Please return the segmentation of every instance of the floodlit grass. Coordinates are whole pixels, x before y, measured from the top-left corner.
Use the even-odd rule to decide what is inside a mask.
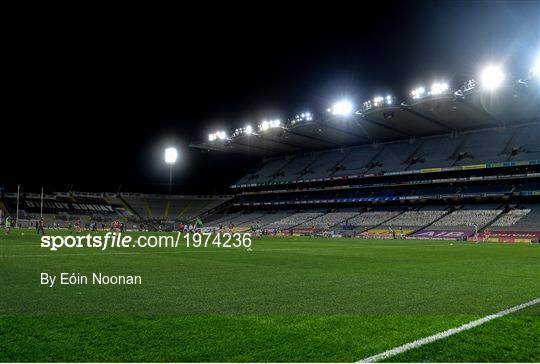
[[[401,362],[419,362],[424,361],[449,362],[454,361],[477,362],[539,362],[540,356],[540,345],[539,341],[540,325],[540,307],[537,305],[513,315],[500,318],[473,329],[390,358],[386,361]]]
[[[464,323],[540,296],[540,245],[477,244],[434,241],[395,241],[285,237],[254,239],[252,249],[194,248],[181,247],[164,249],[118,248],[102,251],[94,249],[65,249],[53,252],[39,247],[39,238],[31,230],[0,236],[0,288],[0,361],[355,361],[399,345]],[[410,361],[540,361],[540,356],[531,334],[538,331],[540,321],[539,310],[533,308],[398,356],[395,360]],[[39,285],[40,272],[55,274],[68,272],[142,275],[143,283],[139,286],[60,286],[49,288]]]

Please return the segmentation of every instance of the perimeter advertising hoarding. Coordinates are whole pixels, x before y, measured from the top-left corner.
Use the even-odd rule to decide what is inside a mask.
[[[443,230],[445,229],[439,230],[435,230],[425,229],[427,230],[422,230],[411,235],[410,238],[417,239],[423,239],[430,240],[428,239],[443,240],[462,240],[473,234],[473,230],[471,229]]]
[[[478,238],[483,241],[490,242],[497,242],[520,243],[535,243],[539,242],[540,238],[540,229],[535,231],[486,231],[480,234]]]
[[[387,229],[371,229],[360,234],[360,235],[364,237],[374,238],[389,239],[394,238],[394,234],[396,238],[403,237],[411,233],[414,230],[408,229],[397,229],[393,230]]]

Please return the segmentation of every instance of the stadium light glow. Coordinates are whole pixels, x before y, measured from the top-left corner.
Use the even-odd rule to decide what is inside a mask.
[[[418,99],[424,97],[426,94],[426,90],[424,87],[420,86],[421,87],[418,87],[411,92],[411,95],[413,99]]]
[[[293,118],[289,119],[290,124],[293,125],[294,125],[303,121],[311,121],[313,118],[312,114],[309,112],[303,112],[303,113],[295,115]]]
[[[445,82],[435,82],[431,87],[430,94],[433,95],[440,95],[445,93],[448,92],[449,88],[449,85]]]
[[[164,154],[164,159],[166,164],[171,164],[171,165],[176,163],[178,155],[178,153],[177,149],[173,147],[168,147],[170,148],[166,148]]]
[[[221,140],[224,140],[226,137],[226,133],[223,131],[218,131],[217,133],[216,131],[217,138]]]
[[[217,139],[222,140],[226,139],[227,136],[225,131],[217,131],[217,132],[209,134],[208,136],[208,140],[211,142],[217,140]]]
[[[377,96],[372,99],[373,100],[368,100],[364,102],[362,107],[363,111],[367,111],[373,108],[374,107],[382,107],[386,105],[390,105],[392,104],[394,100],[392,96],[388,95],[384,97],[382,96]]]
[[[376,107],[380,106],[384,101],[384,98],[382,96],[378,96],[373,99],[373,105]]]
[[[372,104],[371,100],[366,100],[368,101],[363,102],[363,110],[366,111],[372,108]]]
[[[281,121],[278,119],[273,119],[275,120],[271,120],[267,121],[267,120],[262,121],[258,128],[262,131],[270,130],[268,129],[272,128],[276,128],[280,126],[281,125]]]
[[[347,116],[352,114],[353,110],[353,105],[350,101],[346,100],[342,100],[337,102],[336,102],[331,109],[331,113],[334,115]]]
[[[301,114],[303,119],[309,121],[313,120],[312,119],[312,114],[310,112],[306,112]]]
[[[505,78],[505,75],[503,71],[499,66],[493,65],[488,65],[482,72],[480,76],[481,85],[483,89],[490,90],[494,90],[498,88],[503,82]]]
[[[540,53],[537,58],[535,63],[532,68],[531,71],[532,76],[535,76],[540,79]]]

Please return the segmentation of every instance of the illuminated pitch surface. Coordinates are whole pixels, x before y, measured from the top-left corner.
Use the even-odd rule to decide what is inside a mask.
[[[18,231],[9,236],[0,235],[1,252],[0,279],[2,289],[0,327],[0,361],[355,361],[403,344],[459,325],[540,296],[540,245],[469,244],[434,241],[396,241],[307,238],[266,238],[254,240],[252,251],[211,248],[185,249],[117,249],[104,251],[70,249],[53,253],[38,247],[38,239],[30,229],[22,237]],[[537,305],[521,312],[495,320],[471,330],[392,358],[399,361],[540,361],[537,335],[540,330],[540,309]],[[46,288],[38,285],[40,271],[135,273],[143,276],[142,286],[93,286]]]

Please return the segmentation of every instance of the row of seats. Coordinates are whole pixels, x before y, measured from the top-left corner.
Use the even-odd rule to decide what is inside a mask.
[[[225,198],[218,198],[214,197],[202,198],[195,196],[184,196],[186,197],[171,196],[171,198],[163,197],[156,197],[140,195],[127,195],[122,197],[127,203],[138,215],[144,219],[161,219],[182,220],[187,221],[221,204],[228,200]]]
[[[514,209],[501,216],[498,220],[494,222],[491,226],[496,227],[508,227],[516,225],[521,219],[528,215],[532,211],[529,209]]]
[[[525,212],[521,213],[522,215],[520,219],[514,223],[513,228],[516,228],[518,230],[540,230],[540,204],[533,204],[525,206],[525,210],[531,210],[525,214]]]
[[[377,207],[366,210],[360,209],[347,209],[327,212],[317,211],[308,211],[296,212],[292,211],[268,212],[261,211],[249,212],[239,212],[227,215],[223,215],[204,224],[208,226],[227,225],[232,222],[235,226],[249,227],[255,224],[267,229],[308,228],[336,228],[340,229],[345,226],[355,229],[364,229],[378,226],[385,229],[413,228],[413,230],[426,226],[436,230],[443,229],[459,229],[476,227],[482,229],[491,223],[494,228],[526,226],[540,228],[540,205],[527,208],[511,208],[507,213],[502,206],[492,204],[459,206],[454,209],[444,205],[427,206],[423,208],[414,208],[406,210],[398,207]]]
[[[488,210],[468,209],[466,210],[457,210],[445,216],[441,219],[435,222],[432,226],[458,228],[471,227],[475,226],[478,228],[482,228],[492,221],[504,211],[500,210]]]
[[[422,227],[432,223],[436,220],[441,218],[447,212],[443,210],[422,210],[418,211],[407,211],[384,224],[383,227],[396,229],[402,227]]]
[[[266,226],[267,228],[274,229],[285,229],[299,225],[307,222],[314,219],[324,214],[321,212],[301,212],[303,213],[298,213],[290,215],[272,223]]]
[[[537,143],[540,138],[540,123],[532,126],[516,128],[508,128],[502,131],[496,131],[492,130],[460,135],[456,137],[445,136],[384,144],[370,145],[327,151],[310,153],[291,157],[271,159],[264,164],[257,172],[249,174],[240,180],[237,184],[291,181],[299,179],[323,178],[325,177],[412,170],[424,168],[459,166],[481,163],[540,159],[540,148]]]
[[[330,212],[330,213],[320,216],[314,219],[299,226],[299,227],[303,227],[328,228],[343,222],[359,214],[359,212]]]
[[[373,211],[365,212],[346,221],[345,224],[357,227],[372,227],[383,223],[395,217],[403,211],[398,210],[394,211],[392,210],[390,211]]]
[[[353,198],[378,198],[401,197],[414,197],[419,196],[427,198],[434,196],[466,195],[493,194],[509,194],[515,191],[516,186],[510,185],[490,185],[484,184],[479,186],[474,186],[460,187],[454,186],[444,187],[435,187],[419,189],[387,189],[376,191],[357,190],[349,191],[331,191],[312,193],[307,192],[303,193],[299,192],[294,194],[288,193],[275,193],[263,195],[245,195],[237,198],[235,202],[242,203],[259,203],[272,202],[270,203],[282,202],[289,203],[289,201],[306,201]],[[523,185],[522,188],[527,189],[534,188]]]

